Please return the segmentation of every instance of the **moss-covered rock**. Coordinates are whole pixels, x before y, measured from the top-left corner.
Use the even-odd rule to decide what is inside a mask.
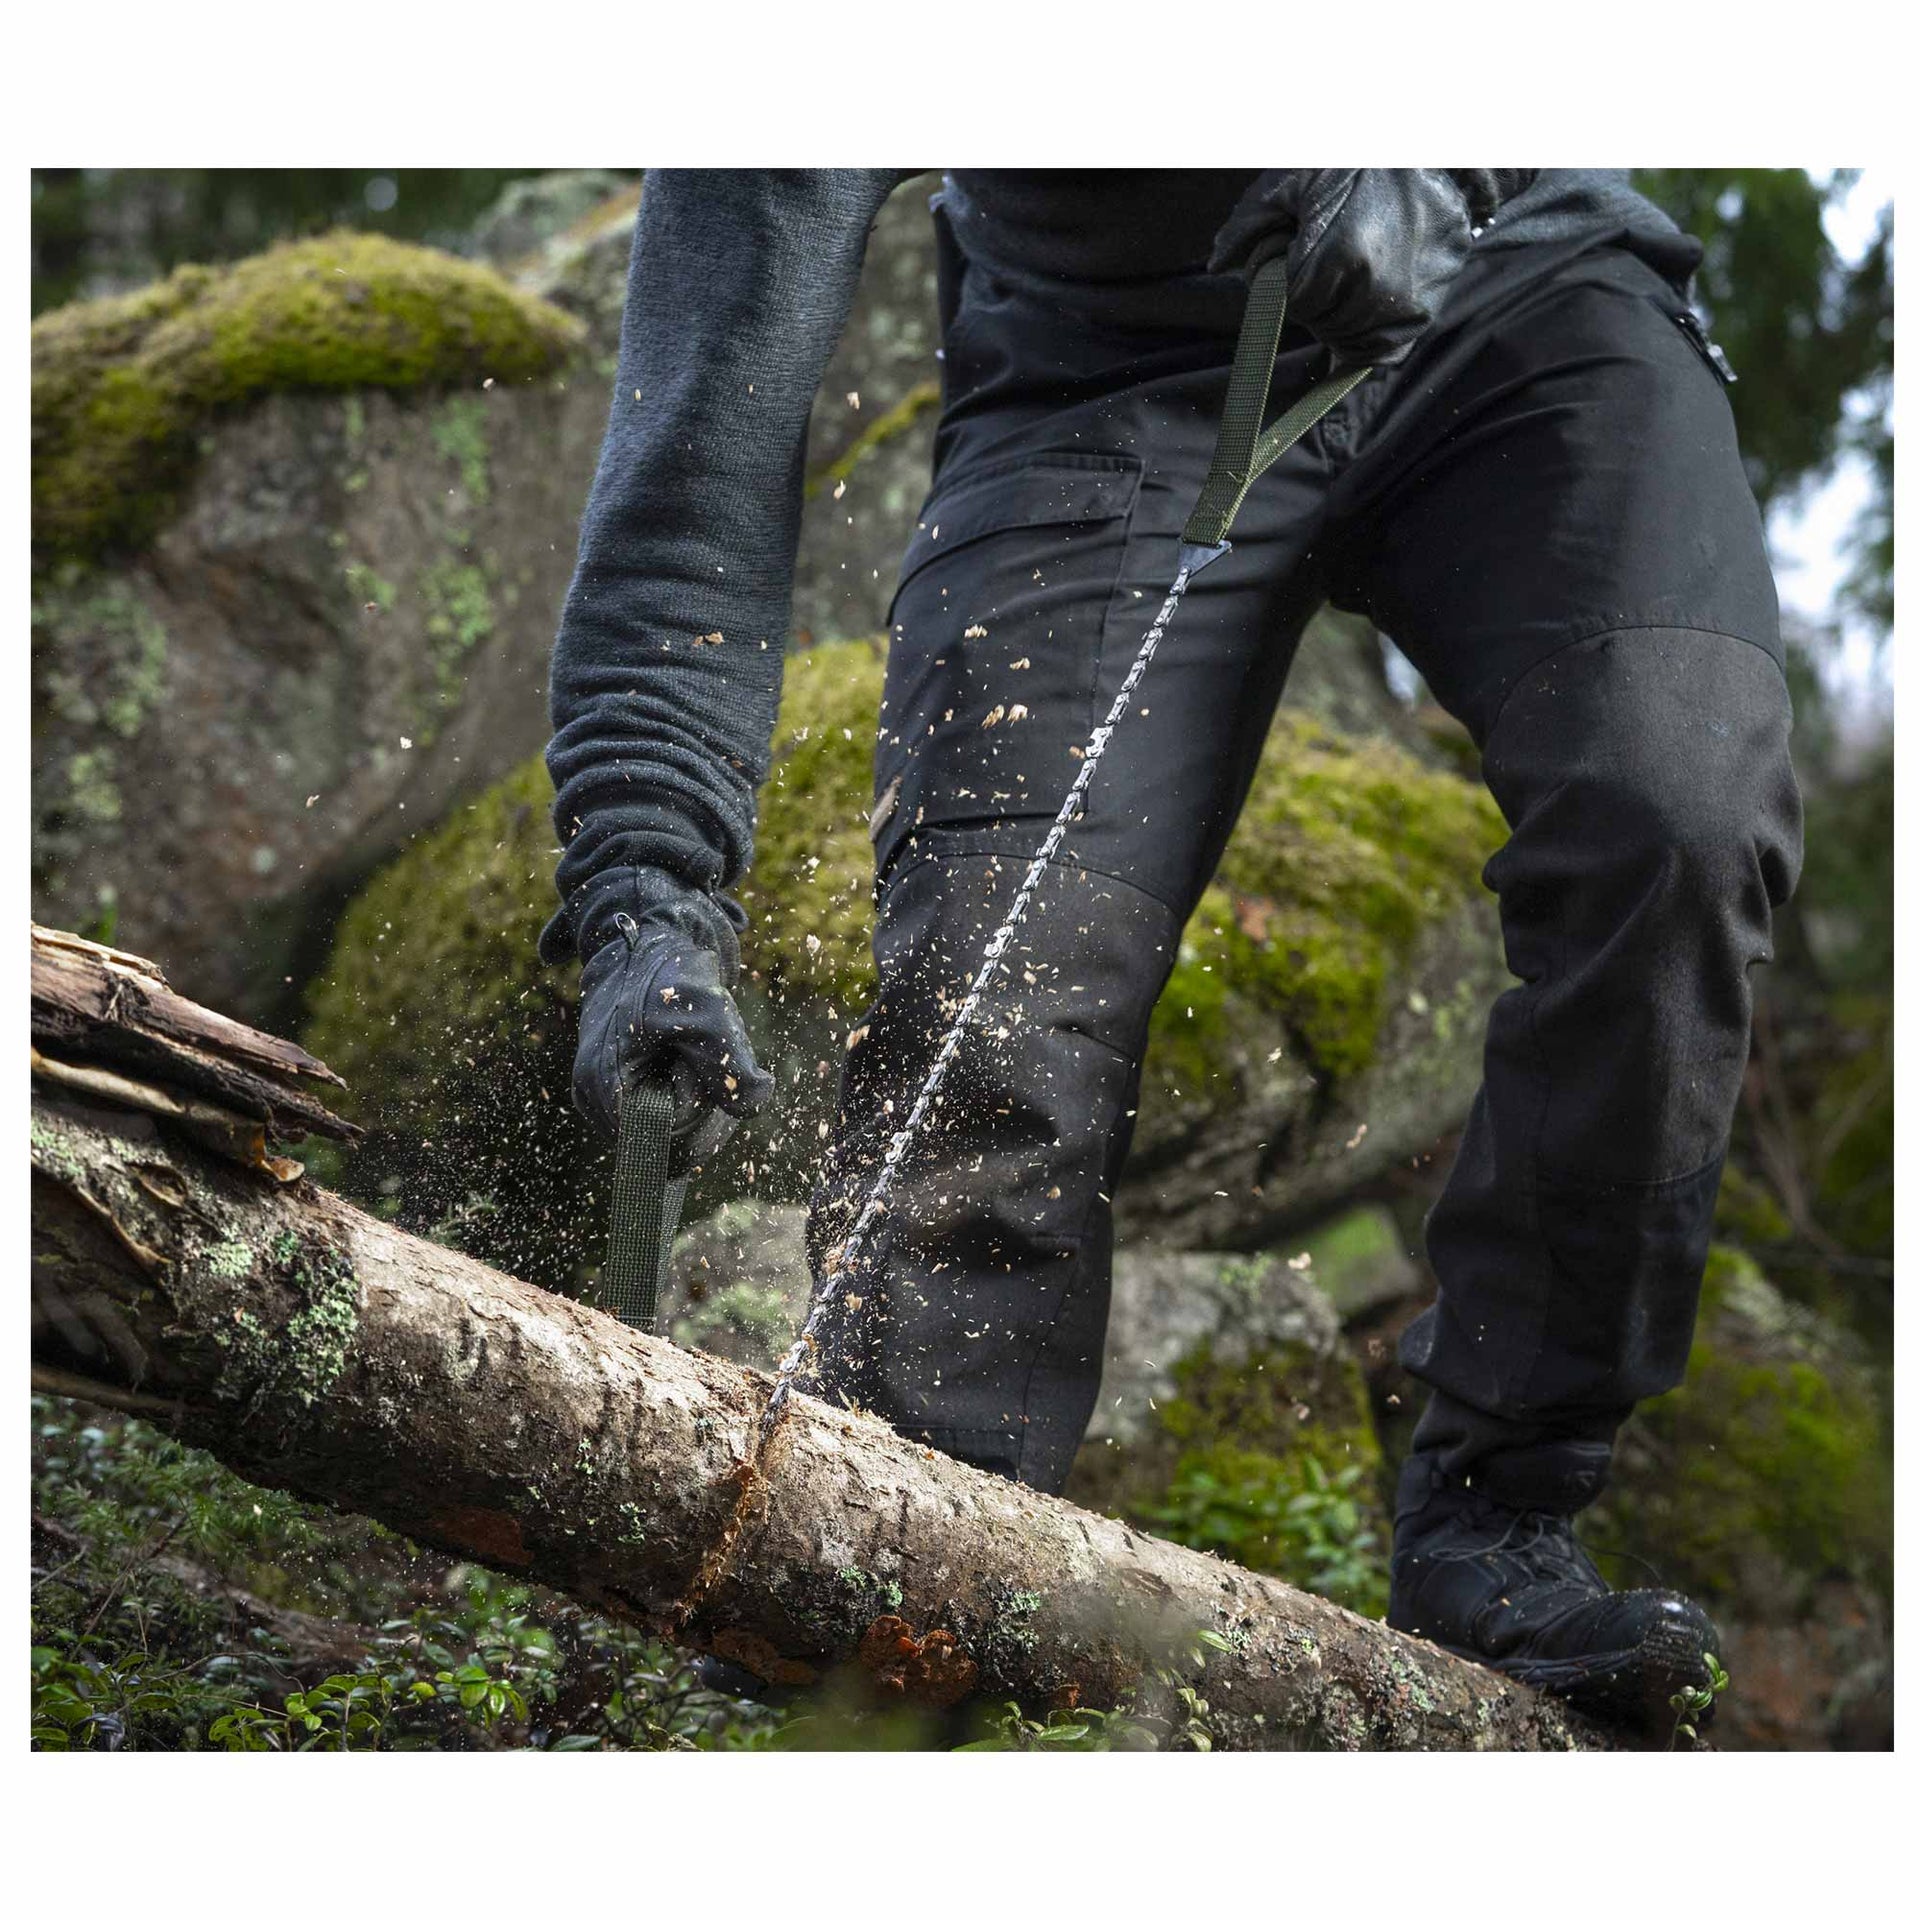
[[[331,965],[311,989],[309,1033],[348,1082],[358,1111],[375,1125],[430,1133],[467,1103],[470,1058],[509,1063],[515,1080],[528,1083],[526,1047],[543,1045],[554,1016],[566,1017],[576,998],[574,972],[545,968],[536,957],[537,936],[554,909],[550,779],[538,756],[443,821],[369,881],[340,919]],[[866,830],[870,782],[863,759],[879,702],[881,663],[864,643],[801,651],[789,664],[768,782],[762,793],[756,863],[740,891],[753,923],[743,945],[745,999],[761,1013],[811,1000],[841,1012],[858,1006],[871,988],[871,853]]]
[[[1719,1246],[1709,1262],[1698,1332],[1683,1386],[1641,1407],[1621,1435],[1612,1488],[1584,1525],[1588,1539],[1650,1561],[1662,1578],[1744,1622],[1789,1621],[1802,1611],[1823,1582],[1838,1577],[1885,1595],[1892,1579],[1892,1463],[1882,1385],[1850,1336],[1779,1294],[1750,1257]]]
[[[1279,1228],[1337,1206],[1346,1194],[1459,1123],[1478,1083],[1485,1009],[1511,981],[1504,966],[1494,901],[1478,877],[1506,830],[1486,790],[1421,762],[1392,738],[1349,736],[1312,715],[1282,707],[1217,876],[1185,929],[1176,966],[1154,1013],[1121,1230],[1180,1245],[1261,1245]]]
[[[1189,923],[1178,963],[1156,1016],[1152,1037],[1163,1078],[1198,1093],[1231,1061],[1233,1011],[1295,1036],[1317,1068],[1332,1076],[1352,1076],[1372,1064],[1387,1016],[1391,983],[1406,968],[1423,931],[1477,894],[1480,869],[1504,836],[1503,822],[1485,789],[1420,767],[1392,742],[1344,737],[1306,713],[1282,709],[1218,877]]]
[[[527,381],[553,373],[578,348],[583,330],[569,315],[520,291],[488,268],[370,234],[340,232],[285,245],[226,268],[183,266],[163,281],[126,295],[75,304],[44,315],[31,327],[33,544],[37,555],[92,553],[110,544],[137,544],[161,521],[198,452],[201,432],[217,414],[272,391],[423,387]]]
[[[884,676],[884,657],[877,645],[862,641],[799,650],[788,662],[768,781],[761,791],[753,868],[739,893],[752,921],[742,951],[749,972],[771,994],[815,994],[841,1009],[858,1009],[874,987],[871,955],[873,862],[868,825],[872,802],[871,754]]]
[[[546,730],[538,696],[606,398],[572,378],[579,322],[470,263],[364,236],[335,236],[44,317],[34,334],[36,557],[32,611],[34,908],[43,921],[105,931],[156,956],[184,990],[261,1024],[281,1025],[345,894],[380,858],[536,749]]]

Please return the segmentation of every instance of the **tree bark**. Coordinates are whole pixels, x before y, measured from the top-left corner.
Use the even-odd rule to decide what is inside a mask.
[[[216,1148],[126,1071],[78,1077],[43,1044],[36,1050],[32,1114],[34,1360],[44,1379],[95,1385],[160,1419],[252,1480],[377,1518],[414,1538],[531,1578],[783,1683],[804,1684],[857,1660],[886,1688],[942,1706],[967,1696],[1105,1708],[1166,1670],[1204,1698],[1217,1747],[1565,1749],[1619,1744],[1543,1696],[1288,1586],[956,1463],[868,1418],[798,1396],[740,1501],[767,1377],[653,1338],[370,1217],[308,1181]],[[689,1614],[683,1602],[740,1513],[733,1547]],[[254,1059],[263,1078],[292,1069]]]

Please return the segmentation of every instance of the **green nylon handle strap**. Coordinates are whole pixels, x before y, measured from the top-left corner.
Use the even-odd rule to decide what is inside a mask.
[[[1208,475],[1182,536],[1184,545],[1215,548],[1224,542],[1235,515],[1255,480],[1365,378],[1369,368],[1363,366],[1333,375],[1313,386],[1269,426],[1262,427],[1287,305],[1285,256],[1279,254],[1258,268],[1253,280],[1231,370],[1219,437]]]
[[[599,1279],[599,1305],[625,1324],[647,1333],[655,1332],[661,1288],[687,1187],[687,1179],[671,1177],[672,1132],[677,1104],[670,1085],[660,1079],[648,1078],[631,1083],[621,1096],[608,1254]]]

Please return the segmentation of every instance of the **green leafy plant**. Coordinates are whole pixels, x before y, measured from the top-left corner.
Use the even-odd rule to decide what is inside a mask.
[[[984,1733],[952,1750],[963,1752],[1080,1752],[1211,1751],[1212,1742],[1207,1703],[1192,1684],[1179,1675],[1161,1671],[1144,1686],[1128,1693],[1110,1710],[1079,1707],[1055,1709],[1036,1719],[1011,1700],[989,1714]]]
[[[1358,1463],[1331,1473],[1311,1454],[1279,1456],[1224,1445],[1198,1450],[1182,1458],[1161,1504],[1141,1510],[1142,1521],[1164,1537],[1201,1550],[1215,1552],[1375,1618],[1384,1614],[1387,1595],[1386,1554],[1363,1509],[1365,1471]]]
[[[216,1720],[209,1729],[209,1743],[223,1751],[339,1751],[377,1749],[396,1703],[393,1681],[384,1674],[373,1672],[335,1675],[302,1692],[289,1694],[280,1710],[255,1704],[243,1705]]]
[[[1700,1686],[1685,1686],[1671,1696],[1668,1703],[1675,1709],[1676,1719],[1669,1745],[1671,1751],[1683,1738],[1690,1742],[1697,1741],[1701,1719],[1730,1684],[1730,1675],[1710,1651],[1705,1656],[1708,1673],[1707,1684]]]
[[[100,1749],[114,1751],[136,1744],[144,1723],[169,1720],[177,1716],[184,1681],[191,1689],[191,1677],[174,1671],[138,1652],[126,1651],[89,1659],[74,1657],[74,1643],[68,1649],[38,1644],[31,1651],[31,1745],[42,1750]]]

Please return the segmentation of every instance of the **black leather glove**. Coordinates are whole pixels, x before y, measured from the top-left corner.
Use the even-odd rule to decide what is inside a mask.
[[[1529,183],[1535,169],[1271,169],[1256,177],[1216,236],[1210,270],[1247,275],[1281,252],[1288,258],[1288,312],[1333,351],[1336,369],[1399,363],[1438,312],[1447,290],[1469,256],[1474,230],[1493,218],[1500,204]]]
[[[773,1080],[756,1064],[742,1018],[729,990],[739,965],[734,925],[715,900],[660,873],[633,869],[599,877],[581,917],[580,949],[585,952],[579,1037],[573,1075],[573,1103],[609,1139],[617,1131],[619,1095],[628,1080],[646,1073],[665,1073],[676,1094],[675,1135],[692,1134],[712,1111],[743,1118],[761,1109],[773,1095]]]

